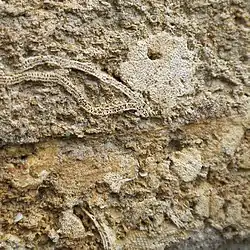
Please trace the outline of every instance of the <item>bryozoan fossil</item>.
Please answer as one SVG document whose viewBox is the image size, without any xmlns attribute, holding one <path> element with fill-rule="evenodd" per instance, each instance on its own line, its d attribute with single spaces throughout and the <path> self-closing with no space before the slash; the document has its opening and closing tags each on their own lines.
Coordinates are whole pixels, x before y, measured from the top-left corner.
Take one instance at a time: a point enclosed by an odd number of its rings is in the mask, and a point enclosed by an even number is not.
<svg viewBox="0 0 250 250">
<path fill-rule="evenodd" d="M 149 108 L 138 93 L 136 93 L 123 84 L 99 69 L 93 63 L 84 63 L 55 56 L 36 56 L 25 59 L 19 66 L 19 70 L 17 72 L 0 74 L 0 84 L 8 86 L 23 83 L 27 81 L 32 81 L 49 82 L 60 85 L 62 87 L 76 100 L 80 107 L 92 115 L 103 116 L 119 113 L 126 111 L 132 110 L 136 111 L 136 114 L 145 117 L 149 117 Z M 98 78 L 101 82 L 113 87 L 114 87 L 126 95 L 131 101 L 128 102 L 114 103 L 97 106 L 93 106 L 70 80 L 59 72 L 52 72 L 36 71 L 32 70 L 34 67 L 45 64 L 55 66 L 66 69 L 75 69 Z"/>
</svg>

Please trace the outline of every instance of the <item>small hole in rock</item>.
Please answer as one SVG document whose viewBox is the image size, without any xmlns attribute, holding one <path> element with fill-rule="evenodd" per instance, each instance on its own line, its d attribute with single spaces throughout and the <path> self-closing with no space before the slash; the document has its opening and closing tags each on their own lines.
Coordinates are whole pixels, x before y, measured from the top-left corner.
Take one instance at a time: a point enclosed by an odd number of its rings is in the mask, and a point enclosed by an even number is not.
<svg viewBox="0 0 250 250">
<path fill-rule="evenodd" d="M 25 160 L 29 157 L 27 155 L 23 155 L 19 158 L 21 158 L 21 160 Z"/>
<path fill-rule="evenodd" d="M 181 141 L 177 139 L 172 139 L 169 143 L 169 147 L 175 151 L 181 151 L 183 147 L 182 146 Z"/>
<path fill-rule="evenodd" d="M 242 25 L 246 25 L 246 21 L 243 17 L 239 16 L 236 16 L 235 18 L 235 22 Z"/>
<path fill-rule="evenodd" d="M 154 60 L 160 59 L 162 56 L 161 52 L 154 50 L 153 50 L 149 48 L 148 50 L 148 54 L 147 54 L 149 59 Z"/>
</svg>

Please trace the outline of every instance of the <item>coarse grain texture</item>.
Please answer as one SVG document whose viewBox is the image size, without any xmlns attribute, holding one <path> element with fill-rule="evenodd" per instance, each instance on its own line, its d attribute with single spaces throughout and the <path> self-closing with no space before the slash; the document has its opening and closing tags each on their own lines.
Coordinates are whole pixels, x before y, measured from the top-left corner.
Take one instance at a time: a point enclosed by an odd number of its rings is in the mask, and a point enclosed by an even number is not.
<svg viewBox="0 0 250 250">
<path fill-rule="evenodd" d="M 246 0 L 166 0 L 87 0 L 45 0 L 0 0 L 0 249 L 59 249 L 108 250 L 221 249 L 249 249 L 250 233 L 250 38 L 250 3 Z"/>
</svg>

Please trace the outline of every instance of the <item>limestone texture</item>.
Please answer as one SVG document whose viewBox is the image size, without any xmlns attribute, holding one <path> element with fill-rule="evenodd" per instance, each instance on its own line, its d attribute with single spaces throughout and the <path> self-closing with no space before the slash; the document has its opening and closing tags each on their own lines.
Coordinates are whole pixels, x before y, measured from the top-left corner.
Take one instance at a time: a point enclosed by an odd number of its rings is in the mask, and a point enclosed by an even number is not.
<svg viewBox="0 0 250 250">
<path fill-rule="evenodd" d="M 0 249 L 49 249 L 103 250 L 232 249 L 250 250 L 250 1 L 243 0 L 69 0 L 0 0 Z"/>
</svg>

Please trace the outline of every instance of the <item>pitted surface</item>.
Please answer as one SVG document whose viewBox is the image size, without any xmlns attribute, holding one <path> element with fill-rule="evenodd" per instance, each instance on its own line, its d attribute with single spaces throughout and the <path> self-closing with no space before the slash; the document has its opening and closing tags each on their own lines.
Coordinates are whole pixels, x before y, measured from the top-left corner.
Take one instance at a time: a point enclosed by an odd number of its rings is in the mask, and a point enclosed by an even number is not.
<svg viewBox="0 0 250 250">
<path fill-rule="evenodd" d="M 242 0 L 227 1 L 201 0 L 194 1 L 150 0 L 140 1 L 101 0 L 89 1 L 73 0 L 57 1 L 21 0 L 0 1 L 0 248 L 7 249 L 167 249 L 220 249 L 232 247 L 247 247 L 250 231 L 250 167 L 249 62 L 250 26 L 248 1 Z"/>
</svg>

